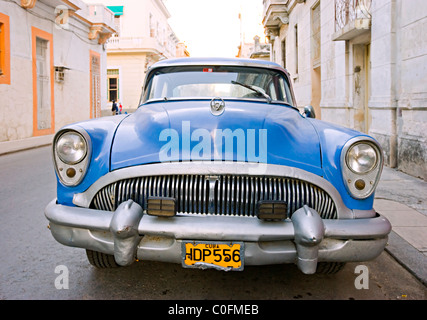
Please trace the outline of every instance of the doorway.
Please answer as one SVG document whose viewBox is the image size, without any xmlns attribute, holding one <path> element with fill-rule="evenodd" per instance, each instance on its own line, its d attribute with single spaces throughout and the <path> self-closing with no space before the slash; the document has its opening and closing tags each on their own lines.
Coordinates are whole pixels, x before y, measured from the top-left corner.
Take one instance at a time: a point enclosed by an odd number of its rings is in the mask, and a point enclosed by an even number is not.
<svg viewBox="0 0 427 320">
<path fill-rule="evenodd" d="M 369 132 L 371 119 L 368 104 L 370 93 L 370 44 L 358 44 L 353 46 L 353 103 L 354 115 L 353 117 L 355 129 L 365 133 Z"/>
<path fill-rule="evenodd" d="M 316 118 L 321 119 L 321 111 L 320 107 L 321 97 L 321 21 L 320 0 L 312 7 L 311 12 L 311 104 L 315 110 Z"/>
</svg>

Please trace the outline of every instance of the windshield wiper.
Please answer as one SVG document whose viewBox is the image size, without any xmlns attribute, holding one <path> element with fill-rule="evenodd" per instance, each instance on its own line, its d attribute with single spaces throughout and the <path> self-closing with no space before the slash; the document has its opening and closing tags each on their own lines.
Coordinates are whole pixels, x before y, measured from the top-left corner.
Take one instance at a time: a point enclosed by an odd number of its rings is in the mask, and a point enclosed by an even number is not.
<svg viewBox="0 0 427 320">
<path fill-rule="evenodd" d="M 253 91 L 261 95 L 262 96 L 267 99 L 268 103 L 270 103 L 272 102 L 272 98 L 262 89 L 260 88 L 256 88 L 253 86 L 239 82 L 235 81 L 231 81 L 232 84 L 240 85 Z"/>
</svg>

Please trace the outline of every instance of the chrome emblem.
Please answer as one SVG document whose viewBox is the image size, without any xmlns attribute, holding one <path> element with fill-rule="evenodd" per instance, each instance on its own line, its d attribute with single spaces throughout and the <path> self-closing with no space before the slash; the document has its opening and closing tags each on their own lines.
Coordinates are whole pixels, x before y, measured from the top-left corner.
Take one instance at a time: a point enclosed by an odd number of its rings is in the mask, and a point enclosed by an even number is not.
<svg viewBox="0 0 427 320">
<path fill-rule="evenodd" d="M 225 107 L 225 103 L 223 99 L 219 97 L 216 97 L 211 100 L 210 105 L 211 109 L 211 113 L 216 116 L 217 116 L 221 115 L 224 111 Z"/>
</svg>

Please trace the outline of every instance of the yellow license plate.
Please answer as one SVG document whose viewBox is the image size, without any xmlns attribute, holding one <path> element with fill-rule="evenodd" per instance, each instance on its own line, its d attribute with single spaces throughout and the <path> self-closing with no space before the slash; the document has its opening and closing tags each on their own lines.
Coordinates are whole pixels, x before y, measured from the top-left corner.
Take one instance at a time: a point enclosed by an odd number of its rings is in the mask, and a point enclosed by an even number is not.
<svg viewBox="0 0 427 320">
<path fill-rule="evenodd" d="M 244 264 L 244 243 L 209 242 L 185 241 L 182 244 L 182 263 L 184 267 L 191 268 L 199 268 L 203 269 L 208 268 L 213 268 L 226 271 L 230 270 L 239 271 L 243 270 Z"/>
</svg>

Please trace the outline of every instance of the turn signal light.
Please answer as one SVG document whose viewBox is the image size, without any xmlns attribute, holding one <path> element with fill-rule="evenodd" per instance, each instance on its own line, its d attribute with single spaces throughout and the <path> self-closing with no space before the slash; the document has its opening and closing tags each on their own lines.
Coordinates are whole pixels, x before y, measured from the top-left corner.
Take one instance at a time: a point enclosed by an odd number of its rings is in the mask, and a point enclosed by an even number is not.
<svg viewBox="0 0 427 320">
<path fill-rule="evenodd" d="M 259 219 L 266 220 L 282 220 L 287 218 L 287 203 L 283 201 L 273 200 L 262 200 L 257 203 L 257 216 Z"/>
<path fill-rule="evenodd" d="M 175 198 L 159 197 L 149 197 L 147 201 L 147 214 L 149 215 L 163 217 L 170 217 L 175 216 L 176 212 Z"/>
</svg>

